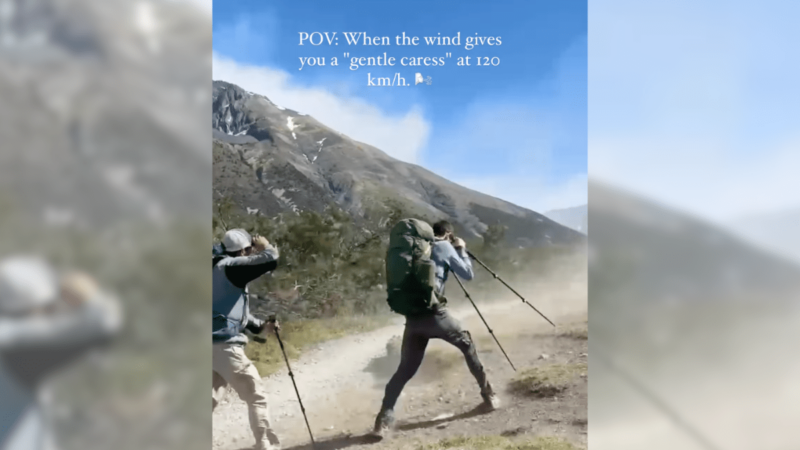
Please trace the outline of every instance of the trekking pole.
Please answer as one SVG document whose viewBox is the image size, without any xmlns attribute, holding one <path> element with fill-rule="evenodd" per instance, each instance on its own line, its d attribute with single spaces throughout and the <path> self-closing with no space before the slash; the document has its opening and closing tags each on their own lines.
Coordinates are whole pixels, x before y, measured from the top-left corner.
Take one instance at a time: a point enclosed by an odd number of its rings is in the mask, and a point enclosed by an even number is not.
<svg viewBox="0 0 800 450">
<path fill-rule="evenodd" d="M 517 292 L 501 278 L 481 261 L 471 253 L 472 252 L 467 251 L 468 256 L 477 262 L 486 270 L 496 279 L 498 280 L 516 295 L 526 304 L 529 306 L 552 325 L 554 328 L 556 325 L 537 309 L 530 303 L 521 295 Z"/>
<path fill-rule="evenodd" d="M 308 420 L 295 380 L 294 375 L 290 366 L 289 361 L 277 328 L 276 327 L 275 332 L 280 347 L 287 365 L 289 375 L 292 381 L 298 400 L 300 407 L 302 412 L 308 429 L 312 444 L 312 448 L 316 450 L 316 444 Z M 276 316 L 274 314 L 269 316 L 268 322 L 275 323 L 276 321 Z"/>
<path fill-rule="evenodd" d="M 485 325 L 511 366 L 514 371 L 516 371 L 516 369 L 509 357 L 506 353 L 499 341 L 496 337 L 493 331 L 486 321 L 460 279 L 454 273 L 454 277 L 465 294 L 465 295 L 471 303 L 475 309 L 477 313 Z"/>
</svg>

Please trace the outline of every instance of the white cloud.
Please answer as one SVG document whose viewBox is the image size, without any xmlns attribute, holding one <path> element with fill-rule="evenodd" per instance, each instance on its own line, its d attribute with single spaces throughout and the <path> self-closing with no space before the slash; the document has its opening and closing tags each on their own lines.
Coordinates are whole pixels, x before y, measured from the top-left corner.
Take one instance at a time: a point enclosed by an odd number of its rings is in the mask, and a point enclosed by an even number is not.
<svg viewBox="0 0 800 450">
<path fill-rule="evenodd" d="M 286 72 L 272 68 L 242 64 L 215 53 L 213 57 L 213 79 L 225 81 L 238 85 L 246 90 L 266 96 L 276 104 L 311 116 L 327 126 L 354 139 L 376 147 L 393 157 L 406 162 L 417 163 L 420 151 L 427 144 L 431 126 L 424 116 L 420 108 L 414 108 L 403 115 L 395 116 L 389 115 L 378 107 L 361 98 L 339 96 L 322 87 L 304 87 L 293 83 L 290 75 Z"/>
<path fill-rule="evenodd" d="M 211 15 L 213 8 L 213 0 L 173 0 L 191 4 L 197 7 L 202 10 L 202 11 Z"/>
<path fill-rule="evenodd" d="M 565 50 L 548 76 L 538 80 L 537 84 L 515 91 L 513 95 L 477 97 L 451 120 L 439 129 L 426 156 L 442 175 L 465 186 L 538 212 L 587 204 L 588 186 L 586 171 L 586 94 L 580 83 L 586 79 L 586 37 L 581 37 Z"/>
<path fill-rule="evenodd" d="M 573 207 L 588 204 L 588 189 L 587 176 L 583 174 L 574 176 L 557 183 L 544 183 L 532 177 L 521 175 L 462 178 L 455 177 L 452 181 L 469 188 L 510 202 L 519 206 L 541 213 L 551 210 Z"/>
<path fill-rule="evenodd" d="M 796 118 L 800 116 L 800 91 L 797 87 L 800 63 L 785 52 L 785 44 L 800 39 L 800 31 L 794 22 L 800 9 L 798 2 L 784 2 L 770 7 L 750 2 L 694 2 L 690 0 L 667 2 L 641 2 L 629 0 L 610 0 L 592 14 L 589 90 L 589 138 L 590 176 L 719 223 L 743 215 L 800 206 L 800 140 Z"/>
<path fill-rule="evenodd" d="M 454 127 L 441 131 L 433 149 L 437 172 L 449 179 L 462 185 L 538 212 L 587 204 L 587 173 L 556 177 L 552 174 L 563 158 L 570 156 L 558 151 L 565 146 L 585 152 L 585 141 L 581 142 L 577 136 L 565 136 L 564 130 L 568 123 L 555 121 L 543 111 L 537 111 L 532 105 L 520 104 L 479 102 L 467 110 L 465 115 Z"/>
<path fill-rule="evenodd" d="M 621 138 L 591 139 L 589 148 L 591 176 L 641 195 L 647 196 L 699 216 L 722 224 L 740 216 L 789 209 L 800 205 L 800 177 L 797 172 L 800 165 L 800 136 L 761 153 L 738 154 L 730 151 L 725 142 L 714 138 L 691 140 L 678 138 L 672 139 L 656 139 L 647 135 Z"/>
</svg>

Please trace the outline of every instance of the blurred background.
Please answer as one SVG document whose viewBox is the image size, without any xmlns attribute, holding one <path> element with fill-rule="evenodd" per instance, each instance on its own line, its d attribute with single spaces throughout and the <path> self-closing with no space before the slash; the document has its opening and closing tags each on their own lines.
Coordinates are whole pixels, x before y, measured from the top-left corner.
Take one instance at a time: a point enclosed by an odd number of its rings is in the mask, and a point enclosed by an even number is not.
<svg viewBox="0 0 800 450">
<path fill-rule="evenodd" d="M 800 99 L 800 60 L 790 43 L 800 40 L 794 20 L 800 13 L 798 2 L 690 1 L 649 2 L 612 0 L 589 3 L 589 130 L 590 312 L 589 443 L 591 450 L 676 449 L 800 449 L 800 359 L 800 242 L 797 235 L 800 225 Z"/>
<path fill-rule="evenodd" d="M 205 448 L 210 445 L 210 345 L 207 316 L 210 305 L 210 279 L 208 275 L 211 205 L 210 104 L 211 56 L 210 2 L 131 0 L 0 0 L 0 263 L 18 255 L 38 255 L 57 272 L 82 270 L 121 303 L 122 322 L 110 344 L 81 352 L 41 383 L 28 385 L 0 368 L 3 417 L 13 414 L 10 398 L 29 398 L 43 411 L 42 426 L 55 432 L 57 447 L 68 449 L 114 448 L 118 449 Z M 11 366 L 5 352 L 12 351 L 18 326 L 25 316 L 0 317 L 0 339 L 6 370 Z M 28 360 L 41 359 L 31 352 Z"/>
<path fill-rule="evenodd" d="M 608 0 L 590 3 L 589 141 L 590 161 L 590 365 L 589 440 L 591 449 L 797 449 L 800 439 L 794 428 L 800 419 L 800 295 L 800 245 L 796 234 L 800 224 L 800 123 L 800 59 L 789 46 L 800 39 L 794 20 L 800 13 L 798 2 L 690 1 L 650 2 Z M 210 281 L 205 264 L 211 232 L 211 186 L 210 119 L 211 37 L 210 2 L 103 0 L 0 0 L 0 260 L 23 254 L 39 254 L 58 270 L 84 270 L 121 301 L 124 321 L 111 345 L 77 359 L 35 390 L 62 449 L 205 448 L 212 438 L 208 396 L 210 353 L 206 316 L 210 303 Z M 0 335 L 12 329 L 9 320 L 0 321 Z"/>
</svg>

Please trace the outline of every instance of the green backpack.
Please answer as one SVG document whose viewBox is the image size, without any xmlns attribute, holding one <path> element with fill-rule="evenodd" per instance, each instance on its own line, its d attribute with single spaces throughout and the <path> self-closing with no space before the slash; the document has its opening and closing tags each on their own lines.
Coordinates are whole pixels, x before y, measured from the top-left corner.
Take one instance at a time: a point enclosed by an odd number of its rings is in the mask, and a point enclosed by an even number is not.
<svg viewBox="0 0 800 450">
<path fill-rule="evenodd" d="M 386 259 L 387 301 L 392 311 L 405 316 L 415 316 L 431 311 L 440 303 L 435 291 L 435 267 L 430 258 L 434 237 L 433 228 L 427 223 L 417 219 L 402 219 L 391 229 Z"/>
</svg>

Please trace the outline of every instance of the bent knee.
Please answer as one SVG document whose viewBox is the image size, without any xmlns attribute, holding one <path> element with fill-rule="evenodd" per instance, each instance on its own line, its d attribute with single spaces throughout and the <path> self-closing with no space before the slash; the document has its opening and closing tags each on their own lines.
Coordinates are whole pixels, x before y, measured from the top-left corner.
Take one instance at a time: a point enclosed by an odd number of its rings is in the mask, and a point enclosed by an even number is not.
<svg viewBox="0 0 800 450">
<path fill-rule="evenodd" d="M 258 375 L 250 372 L 240 372 L 235 374 L 230 384 L 234 389 L 242 400 L 248 403 L 259 404 L 261 403 L 266 404 L 266 393 L 262 381 Z"/>
<path fill-rule="evenodd" d="M 454 343 L 460 350 L 465 351 L 470 351 L 474 346 L 474 342 L 469 331 L 463 330 L 458 335 Z"/>
</svg>

